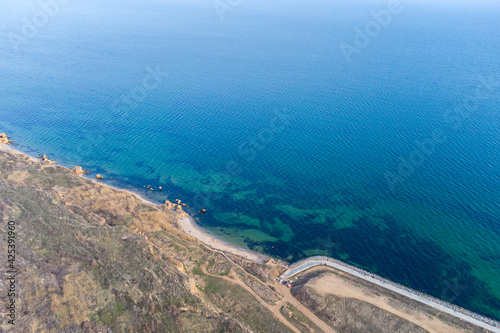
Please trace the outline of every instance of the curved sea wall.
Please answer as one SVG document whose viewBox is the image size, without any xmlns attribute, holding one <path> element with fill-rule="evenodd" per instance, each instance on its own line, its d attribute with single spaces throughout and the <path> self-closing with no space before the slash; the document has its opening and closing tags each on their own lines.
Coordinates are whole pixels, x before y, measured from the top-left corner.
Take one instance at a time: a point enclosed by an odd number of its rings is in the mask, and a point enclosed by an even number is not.
<svg viewBox="0 0 500 333">
<path fill-rule="evenodd" d="M 496 332 L 500 332 L 500 322 L 468 310 L 458 306 L 418 291 L 392 281 L 341 261 L 330 257 L 322 256 L 315 256 L 306 258 L 289 265 L 288 269 L 279 277 L 284 279 L 288 278 L 298 273 L 315 266 L 319 266 L 330 263 L 340 266 L 342 266 L 349 270 L 352 270 L 363 276 L 377 280 L 384 285 L 391 286 L 405 292 L 422 298 L 432 303 L 438 304 L 458 313 L 491 326 Z M 304 266 L 304 268 L 297 270 L 300 266 Z"/>
</svg>

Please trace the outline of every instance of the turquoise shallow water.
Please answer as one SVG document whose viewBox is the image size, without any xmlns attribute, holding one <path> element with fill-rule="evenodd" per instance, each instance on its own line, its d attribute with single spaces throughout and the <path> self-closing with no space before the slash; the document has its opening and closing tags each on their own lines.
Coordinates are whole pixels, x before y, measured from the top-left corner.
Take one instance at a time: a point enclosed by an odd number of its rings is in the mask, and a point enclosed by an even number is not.
<svg viewBox="0 0 500 333">
<path fill-rule="evenodd" d="M 354 44 L 355 27 L 363 27 L 373 19 L 370 13 L 388 7 L 386 2 L 309 1 L 243 2 L 220 20 L 211 2 L 71 1 L 14 50 L 11 32 L 22 36 L 23 24 L 41 10 L 37 2 L 23 1 L 12 4 L 2 0 L 0 54 L 0 131 L 13 135 L 22 151 L 46 154 L 67 166 L 78 165 L 116 179 L 112 184 L 132 189 L 156 201 L 181 197 L 189 206 L 200 224 L 225 239 L 291 262 L 317 253 L 338 258 L 414 288 L 500 320 L 500 126 L 500 37 L 498 28 L 500 6 L 492 2 L 402 2 L 403 10 L 348 63 L 339 48 L 342 42 Z M 148 184 L 165 188 L 162 194 L 143 190 Z M 148 79 L 151 71 L 159 72 L 157 80 Z M 204 216 L 195 215 L 201 207 L 208 210 Z M 126 98 L 136 101 L 127 106 Z"/>
</svg>

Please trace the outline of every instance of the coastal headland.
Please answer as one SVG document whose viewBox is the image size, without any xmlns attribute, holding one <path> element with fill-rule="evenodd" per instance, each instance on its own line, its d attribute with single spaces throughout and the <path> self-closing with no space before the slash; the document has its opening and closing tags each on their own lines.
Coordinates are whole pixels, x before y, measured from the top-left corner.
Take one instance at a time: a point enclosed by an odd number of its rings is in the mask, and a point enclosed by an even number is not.
<svg viewBox="0 0 500 333">
<path fill-rule="evenodd" d="M 46 158 L 36 159 L 14 149 L 5 143 L 0 145 L 0 205 L 2 209 L 1 252 L 7 253 L 8 222 L 13 220 L 16 225 L 16 283 L 23 287 L 15 297 L 16 331 L 7 322 L 7 314 L 3 305 L 1 328 L 7 332 L 54 332 L 63 331 L 86 332 L 110 331 L 115 332 L 189 332 L 249 332 L 337 332 L 365 329 L 380 332 L 390 332 L 399 326 L 398 332 L 499 332 L 497 323 L 481 316 L 477 322 L 468 320 L 472 313 L 452 313 L 437 305 L 417 298 L 403 287 L 331 258 L 310 258 L 290 266 L 263 255 L 227 243 L 201 229 L 180 205 L 167 202 L 163 205 L 152 203 L 131 192 L 109 186 L 76 168 L 65 168 Z M 279 282 L 279 278 L 292 280 L 291 289 Z M 2 293 L 1 303 L 8 302 Z M 339 306 L 343 311 L 333 311 Z"/>
</svg>

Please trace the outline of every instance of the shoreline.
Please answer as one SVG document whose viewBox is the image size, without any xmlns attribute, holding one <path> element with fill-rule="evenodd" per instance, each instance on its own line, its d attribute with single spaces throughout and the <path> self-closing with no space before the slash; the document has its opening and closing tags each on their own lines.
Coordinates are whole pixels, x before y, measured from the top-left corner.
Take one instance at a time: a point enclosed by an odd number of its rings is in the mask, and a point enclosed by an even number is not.
<svg viewBox="0 0 500 333">
<path fill-rule="evenodd" d="M 186 212 L 184 212 L 184 216 L 180 216 L 176 221 L 179 229 L 188 235 L 194 237 L 204 244 L 216 250 L 229 253 L 252 261 L 256 263 L 263 263 L 270 259 L 268 256 L 246 249 L 237 246 L 218 238 L 202 228 L 197 224 L 193 217 Z M 94 183 L 121 191 L 127 192 L 135 197 L 145 204 L 152 206 L 156 208 L 162 208 L 161 204 L 151 201 L 141 196 L 140 194 L 128 189 L 122 188 L 107 184 L 92 177 L 84 175 L 80 175 L 76 177 L 81 177 L 91 181 Z M 32 161 L 37 163 L 41 163 L 39 159 L 30 155 L 7 144 L 0 144 L 0 151 L 23 155 L 27 157 Z M 69 167 L 61 165 L 57 163 L 51 166 L 60 166 L 70 171 Z"/>
<path fill-rule="evenodd" d="M 338 269 L 352 275 L 359 277 L 368 282 L 378 285 L 402 295 L 418 301 L 429 306 L 443 311 L 477 326 L 487 329 L 493 332 L 500 332 L 497 320 L 490 318 L 441 300 L 432 296 L 399 284 L 331 257 L 315 256 L 305 258 L 293 263 L 287 264 L 287 270 L 280 275 L 284 278 L 288 278 L 300 272 L 325 262 L 329 262 L 328 266 Z M 216 251 L 232 254 L 251 261 L 255 263 L 264 263 L 270 259 L 270 257 L 250 250 L 239 247 L 223 240 L 205 230 L 197 224 L 194 218 L 186 212 L 183 211 L 176 220 L 178 229 Z M 97 180 L 90 176 L 78 175 L 77 176 L 101 185 L 131 194 L 145 204 L 160 209 L 163 205 L 152 201 L 129 189 L 122 188 L 107 184 Z M 0 144 L 0 151 L 15 154 L 19 154 L 25 156 L 35 163 L 42 163 L 39 159 L 30 155 L 7 144 Z M 69 171 L 71 168 L 57 163 L 48 167 L 59 166 Z M 308 263 L 309 262 L 316 262 L 316 264 L 300 269 L 296 269 Z M 472 319 L 472 320 L 463 319 L 462 315 Z M 407 296 L 408 293 L 416 295 L 415 297 Z M 493 322 L 495 326 L 487 323 L 487 321 Z M 422 301 L 425 297 L 429 302 Z M 475 314 L 480 318 L 473 318 Z"/>
</svg>

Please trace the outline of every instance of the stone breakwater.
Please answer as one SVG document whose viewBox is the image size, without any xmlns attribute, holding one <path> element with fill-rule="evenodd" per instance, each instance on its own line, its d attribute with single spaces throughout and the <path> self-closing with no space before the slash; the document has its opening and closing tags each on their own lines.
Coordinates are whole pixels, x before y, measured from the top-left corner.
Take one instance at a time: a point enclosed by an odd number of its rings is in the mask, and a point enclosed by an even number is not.
<svg viewBox="0 0 500 333">
<path fill-rule="evenodd" d="M 427 300 L 431 304 L 425 303 L 428 305 L 432 306 L 432 303 L 445 307 L 457 313 L 481 322 L 490 326 L 488 329 L 492 330 L 495 332 L 500 332 L 500 322 L 468 310 L 458 306 L 418 291 L 384 278 L 378 275 L 369 272 L 336 259 L 330 257 L 320 256 L 315 256 L 300 260 L 290 265 L 286 271 L 279 278 L 286 279 L 306 269 L 313 267 L 331 263 L 336 265 L 345 267 L 346 269 L 354 271 L 362 276 L 376 280 L 387 286 L 392 286 L 392 287 Z"/>
</svg>

